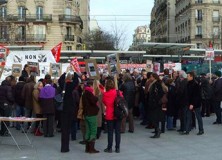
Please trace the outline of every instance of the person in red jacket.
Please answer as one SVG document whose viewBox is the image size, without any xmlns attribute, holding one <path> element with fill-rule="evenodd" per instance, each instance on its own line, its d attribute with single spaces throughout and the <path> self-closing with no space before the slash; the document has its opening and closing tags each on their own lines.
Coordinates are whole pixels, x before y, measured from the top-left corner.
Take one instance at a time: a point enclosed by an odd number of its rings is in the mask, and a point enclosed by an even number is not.
<svg viewBox="0 0 222 160">
<path fill-rule="evenodd" d="M 108 136 L 108 144 L 107 148 L 103 151 L 106 152 L 110 153 L 112 152 L 113 136 L 113 131 L 115 128 L 115 142 L 116 140 L 115 152 L 118 153 L 120 152 L 120 146 L 121 136 L 120 132 L 121 128 L 121 120 L 117 120 L 114 116 L 114 102 L 115 98 L 117 95 L 116 89 L 115 88 L 115 84 L 113 80 L 109 79 L 106 82 L 105 86 L 106 92 L 104 92 L 103 97 L 103 102 L 105 106 L 105 118 L 107 122 Z"/>
</svg>

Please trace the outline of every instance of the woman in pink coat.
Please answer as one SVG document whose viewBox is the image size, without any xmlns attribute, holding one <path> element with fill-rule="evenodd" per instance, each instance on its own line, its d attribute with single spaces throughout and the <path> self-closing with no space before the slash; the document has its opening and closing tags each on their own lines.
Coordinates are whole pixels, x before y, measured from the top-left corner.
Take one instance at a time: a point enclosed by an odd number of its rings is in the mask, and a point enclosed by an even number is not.
<svg viewBox="0 0 222 160">
<path fill-rule="evenodd" d="M 121 136 L 120 132 L 121 126 L 121 120 L 117 120 L 114 116 L 114 101 L 117 94 L 116 92 L 115 85 L 114 81 L 110 79 L 108 81 L 107 79 L 105 86 L 106 92 L 104 92 L 103 97 L 103 102 L 105 106 L 105 118 L 107 122 L 108 136 L 108 145 L 106 149 L 103 151 L 106 152 L 110 153 L 112 152 L 113 136 L 113 130 L 115 130 L 115 142 L 116 140 L 115 152 L 118 153 L 120 152 L 120 146 Z"/>
</svg>

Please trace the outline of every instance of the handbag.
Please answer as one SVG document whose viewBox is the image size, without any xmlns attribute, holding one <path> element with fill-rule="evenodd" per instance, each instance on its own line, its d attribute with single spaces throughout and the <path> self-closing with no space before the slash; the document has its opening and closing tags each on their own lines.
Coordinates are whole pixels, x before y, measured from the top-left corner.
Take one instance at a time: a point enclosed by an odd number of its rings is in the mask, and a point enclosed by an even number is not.
<svg viewBox="0 0 222 160">
<path fill-rule="evenodd" d="M 63 100 L 65 92 L 65 89 L 66 85 L 64 85 L 63 90 L 61 93 L 57 94 L 54 98 L 54 102 L 56 110 L 61 111 L 63 110 Z"/>
</svg>

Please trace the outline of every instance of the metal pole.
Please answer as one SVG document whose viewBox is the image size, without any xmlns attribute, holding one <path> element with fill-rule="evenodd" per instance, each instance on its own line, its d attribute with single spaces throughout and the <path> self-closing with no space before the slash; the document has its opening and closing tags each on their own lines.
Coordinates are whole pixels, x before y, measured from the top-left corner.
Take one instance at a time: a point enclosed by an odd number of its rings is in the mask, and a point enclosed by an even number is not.
<svg viewBox="0 0 222 160">
<path fill-rule="evenodd" d="M 212 74 L 211 67 L 211 58 L 209 61 L 209 68 L 210 78 L 210 83 L 211 81 L 211 77 L 212 79 L 211 72 Z"/>
</svg>

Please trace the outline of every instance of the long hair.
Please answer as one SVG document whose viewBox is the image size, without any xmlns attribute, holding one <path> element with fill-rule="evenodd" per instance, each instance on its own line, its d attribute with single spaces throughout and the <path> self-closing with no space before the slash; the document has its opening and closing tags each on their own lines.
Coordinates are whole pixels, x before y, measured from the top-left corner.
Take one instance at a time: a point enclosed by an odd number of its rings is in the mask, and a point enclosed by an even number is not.
<svg viewBox="0 0 222 160">
<path fill-rule="evenodd" d="M 112 79 L 108 79 L 106 82 L 105 86 L 106 90 L 107 91 L 108 91 L 115 88 L 115 84 L 113 80 Z"/>
<path fill-rule="evenodd" d="M 101 95 L 101 91 L 99 87 L 100 82 L 98 80 L 94 80 L 93 83 L 94 94 L 97 95 L 95 96 Z"/>
</svg>

